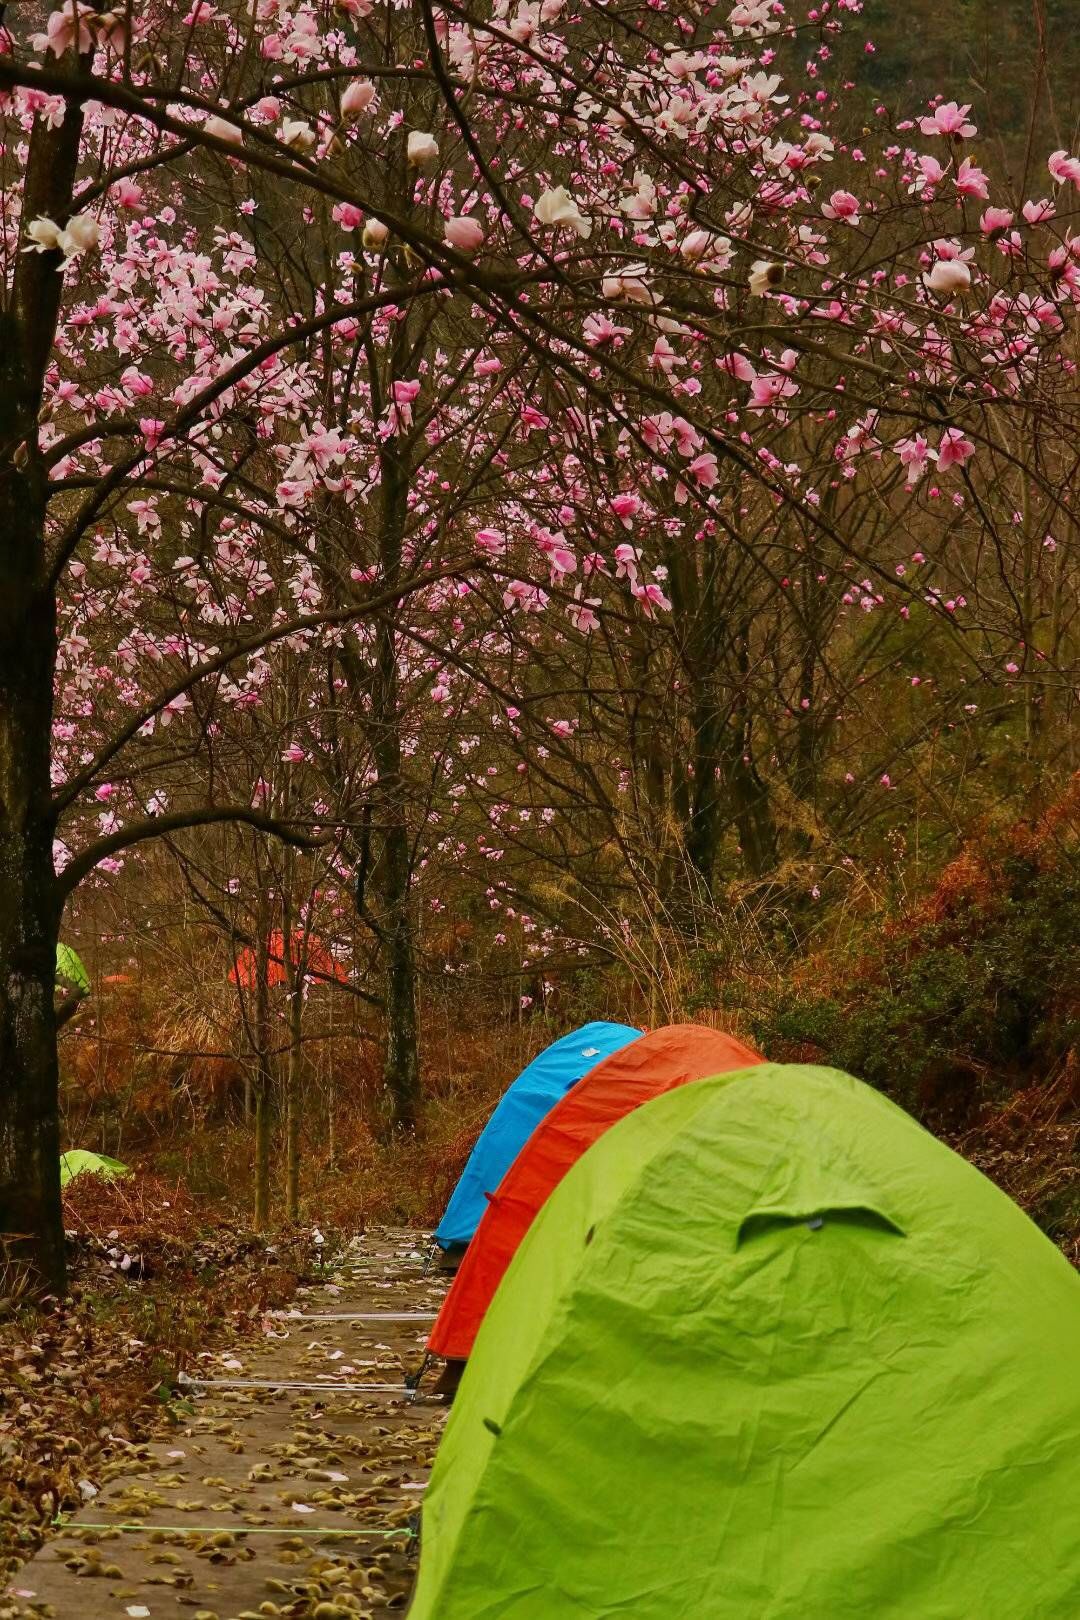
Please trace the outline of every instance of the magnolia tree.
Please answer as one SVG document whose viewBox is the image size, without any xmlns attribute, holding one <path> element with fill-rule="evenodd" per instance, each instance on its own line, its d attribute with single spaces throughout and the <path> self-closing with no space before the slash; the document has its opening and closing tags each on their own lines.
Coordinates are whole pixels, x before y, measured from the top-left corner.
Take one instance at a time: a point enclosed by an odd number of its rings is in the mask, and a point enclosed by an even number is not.
<svg viewBox="0 0 1080 1620">
<path fill-rule="evenodd" d="M 369 912 L 388 966 L 387 1012 L 413 1052 L 388 1056 L 405 1096 L 416 1096 L 410 721 L 418 692 L 441 709 L 469 691 L 564 745 L 596 700 L 579 679 L 579 714 L 556 714 L 529 669 L 541 624 L 577 650 L 604 628 L 618 705 L 648 672 L 652 629 L 682 615 L 675 651 L 711 695 L 677 715 L 697 751 L 690 799 L 661 756 L 662 705 L 643 713 L 641 747 L 624 759 L 653 823 L 679 790 L 696 834 L 728 806 L 760 866 L 772 857 L 749 724 L 766 657 L 778 658 L 799 715 L 842 703 L 828 643 L 862 613 L 906 621 L 916 607 L 1028 686 L 1034 731 L 1044 667 L 1064 670 L 1071 639 L 1064 575 L 1046 561 L 1070 536 L 1071 325 L 1080 265 L 1067 225 L 1080 159 L 1053 153 L 1041 197 L 992 196 L 967 108 L 946 100 L 899 127 L 881 109 L 869 152 L 844 142 L 843 90 L 828 83 L 831 44 L 853 0 L 788 12 L 775 0 L 646 7 L 575 0 L 399 8 L 382 0 L 94 7 L 69 0 L 35 34 L 16 22 L 2 35 L 4 288 L 0 346 L 0 1227 L 61 1283 L 53 952 L 62 908 L 79 883 L 158 837 L 213 822 L 240 823 L 301 848 L 367 822 L 379 845 L 379 904 Z M 371 752 L 324 811 L 268 804 L 265 787 L 183 769 L 262 697 L 279 663 L 327 661 Z M 942 541 L 918 563 L 897 538 L 915 510 Z M 977 586 L 993 608 L 965 635 Z M 1051 645 L 1040 647 L 1045 601 L 1057 601 Z M 663 883 L 663 848 L 648 854 L 650 882 Z M 717 744 L 715 714 L 735 721 Z"/>
</svg>

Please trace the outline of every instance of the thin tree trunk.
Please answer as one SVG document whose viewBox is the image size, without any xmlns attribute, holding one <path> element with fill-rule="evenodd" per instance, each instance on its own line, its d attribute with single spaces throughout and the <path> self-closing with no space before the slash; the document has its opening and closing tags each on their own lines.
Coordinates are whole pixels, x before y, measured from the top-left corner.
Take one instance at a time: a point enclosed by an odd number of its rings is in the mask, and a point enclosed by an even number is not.
<svg viewBox="0 0 1080 1620">
<path fill-rule="evenodd" d="M 255 1175 L 254 1228 L 256 1232 L 266 1232 L 270 1223 L 270 1174 L 273 1134 L 273 1098 L 272 1075 L 261 1055 L 255 1090 Z"/>
<path fill-rule="evenodd" d="M 302 1057 L 303 979 L 298 966 L 295 970 L 296 981 L 290 993 L 289 1026 L 290 1037 L 286 1091 L 286 1216 L 289 1221 L 298 1221 L 302 1124 Z"/>
<path fill-rule="evenodd" d="M 270 914 L 268 903 L 260 897 L 256 920 L 257 935 L 255 949 L 255 1020 L 256 1069 L 254 1082 L 255 1110 L 254 1224 L 256 1232 L 266 1231 L 270 1221 L 270 1194 L 274 1107 L 272 1070 L 270 1056 L 272 1037 L 270 1020 L 269 967 Z"/>
<path fill-rule="evenodd" d="M 401 705 L 395 620 L 389 613 L 380 624 L 373 710 L 373 749 L 378 783 L 382 838 L 376 875 L 380 915 L 379 926 L 383 957 L 385 1009 L 384 1085 L 391 1130 L 409 1130 L 415 1127 L 420 1095 L 416 990 L 416 959 L 412 890 L 412 852 L 406 809 L 401 740 Z M 391 448 L 383 455 L 383 505 L 380 540 L 383 577 L 391 587 L 400 575 L 407 508 L 408 489 L 405 469 Z"/>
<path fill-rule="evenodd" d="M 416 970 L 412 920 L 410 843 L 402 812 L 401 822 L 388 829 L 383 854 L 383 879 L 386 1043 L 384 1057 L 384 1083 L 392 1103 L 394 1128 L 411 1129 L 415 1124 L 420 1091 L 416 994 Z"/>
</svg>

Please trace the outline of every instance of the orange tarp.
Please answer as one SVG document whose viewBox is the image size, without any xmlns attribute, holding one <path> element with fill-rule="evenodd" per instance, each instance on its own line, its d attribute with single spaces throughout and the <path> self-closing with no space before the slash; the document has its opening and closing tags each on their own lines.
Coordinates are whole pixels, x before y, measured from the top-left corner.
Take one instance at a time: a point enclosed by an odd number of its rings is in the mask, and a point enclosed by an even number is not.
<svg viewBox="0 0 1080 1620">
<path fill-rule="evenodd" d="M 728 1034 L 698 1025 L 672 1025 L 653 1030 L 608 1057 L 580 1080 L 548 1113 L 528 1139 L 492 1196 L 447 1295 L 427 1343 L 430 1352 L 449 1359 L 468 1358 L 481 1322 L 515 1251 L 550 1193 L 585 1150 L 615 1122 L 655 1096 L 686 1083 L 761 1063 L 760 1056 Z"/>
</svg>

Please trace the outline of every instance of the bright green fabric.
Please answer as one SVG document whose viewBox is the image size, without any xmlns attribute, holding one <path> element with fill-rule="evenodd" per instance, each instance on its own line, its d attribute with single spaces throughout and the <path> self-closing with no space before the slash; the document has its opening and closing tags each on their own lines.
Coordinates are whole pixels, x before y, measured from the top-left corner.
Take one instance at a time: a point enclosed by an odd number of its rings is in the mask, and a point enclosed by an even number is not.
<svg viewBox="0 0 1080 1620">
<path fill-rule="evenodd" d="M 522 1243 L 482 1327 L 444 1436 L 424 1508 L 420 1577 L 410 1620 L 1077 1620 L 1080 1607 L 1080 1276 L 1003 1193 L 879 1094 L 834 1070 L 770 1065 L 677 1088 L 636 1110 L 603 1135 L 561 1182 Z"/>
<path fill-rule="evenodd" d="M 91 993 L 91 983 L 85 967 L 77 952 L 71 947 L 59 942 L 56 948 L 56 957 L 55 976 L 58 981 L 64 981 L 86 994 Z"/>
<path fill-rule="evenodd" d="M 60 1156 L 61 1187 L 65 1186 L 77 1175 L 88 1172 L 102 1175 L 107 1179 L 114 1179 L 129 1173 L 128 1167 L 117 1160 L 86 1150 L 72 1149 Z"/>
</svg>

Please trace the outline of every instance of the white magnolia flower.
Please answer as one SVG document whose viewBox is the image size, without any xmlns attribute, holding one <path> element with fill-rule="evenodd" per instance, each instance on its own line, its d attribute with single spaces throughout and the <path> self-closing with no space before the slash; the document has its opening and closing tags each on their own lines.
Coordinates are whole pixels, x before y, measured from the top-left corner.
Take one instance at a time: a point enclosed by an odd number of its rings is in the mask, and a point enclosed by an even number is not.
<svg viewBox="0 0 1080 1620">
<path fill-rule="evenodd" d="M 601 288 L 604 298 L 614 301 L 622 301 L 650 306 L 658 301 L 658 296 L 648 283 L 648 267 L 644 262 L 627 265 L 618 275 L 602 278 Z"/>
<path fill-rule="evenodd" d="M 71 259 L 78 254 L 95 249 L 99 246 L 101 232 L 98 220 L 89 214 L 78 214 L 71 218 L 59 236 L 57 245 L 62 249 L 67 259 Z"/>
<path fill-rule="evenodd" d="M 580 238 L 588 238 L 592 230 L 592 222 L 581 213 L 577 203 L 564 186 L 558 186 L 544 191 L 534 205 L 534 216 L 540 223 L 573 229 Z"/>
<path fill-rule="evenodd" d="M 316 144 L 317 140 L 316 132 L 308 122 L 301 120 L 285 120 L 281 127 L 281 139 L 284 144 L 302 152 L 310 151 Z"/>
<path fill-rule="evenodd" d="M 365 223 L 362 235 L 363 246 L 367 249 L 376 251 L 384 245 L 389 235 L 389 229 L 382 221 L 375 218 L 369 218 Z"/>
<path fill-rule="evenodd" d="M 239 127 L 227 120 L 216 115 L 212 115 L 205 120 L 202 127 L 204 133 L 216 139 L 238 145 L 243 142 L 243 133 Z"/>
<path fill-rule="evenodd" d="M 27 228 L 28 243 L 24 251 L 41 253 L 59 250 L 64 256 L 61 268 L 65 268 L 79 254 L 95 249 L 99 245 L 101 232 L 98 220 L 89 214 L 78 214 L 71 217 L 63 229 L 47 217 L 40 216 L 31 221 Z"/>
<path fill-rule="evenodd" d="M 751 294 L 759 297 L 779 288 L 784 278 L 784 265 L 764 260 L 756 260 L 752 265 L 748 283 Z"/>
<path fill-rule="evenodd" d="M 44 253 L 59 248 L 60 228 L 52 219 L 40 216 L 31 221 L 27 228 L 28 244 L 24 251 Z"/>
<path fill-rule="evenodd" d="M 427 132 L 411 131 L 408 136 L 407 145 L 407 159 L 409 164 L 417 168 L 423 168 L 435 161 L 439 154 L 439 146 L 433 135 Z"/>
<path fill-rule="evenodd" d="M 928 274 L 923 278 L 926 286 L 934 292 L 947 295 L 968 290 L 971 285 L 971 273 L 967 264 L 961 259 L 937 260 Z"/>
</svg>

